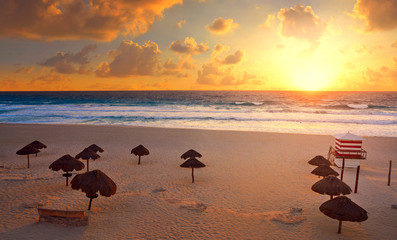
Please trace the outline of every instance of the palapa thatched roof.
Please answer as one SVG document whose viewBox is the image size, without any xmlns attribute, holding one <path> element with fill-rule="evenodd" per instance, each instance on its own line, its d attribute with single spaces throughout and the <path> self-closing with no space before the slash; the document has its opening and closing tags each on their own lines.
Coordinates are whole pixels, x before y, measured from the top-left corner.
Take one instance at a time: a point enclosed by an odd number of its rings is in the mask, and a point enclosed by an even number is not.
<svg viewBox="0 0 397 240">
<path fill-rule="evenodd" d="M 76 159 L 80 159 L 80 158 L 85 160 L 89 160 L 90 159 L 95 160 L 101 157 L 96 153 L 90 149 L 89 148 L 85 148 L 84 150 L 75 156 Z"/>
<path fill-rule="evenodd" d="M 137 156 L 140 156 L 149 155 L 149 150 L 142 145 L 138 145 L 138 146 L 134 148 L 131 150 L 131 154 L 133 154 Z"/>
<path fill-rule="evenodd" d="M 76 190 L 81 189 L 82 192 L 86 193 L 87 196 L 91 196 L 95 195 L 99 191 L 100 195 L 108 197 L 115 194 L 117 189 L 117 186 L 112 179 L 107 176 L 106 174 L 99 170 L 94 170 L 82 174 L 78 174 L 72 179 L 71 184 L 72 189 Z"/>
<path fill-rule="evenodd" d="M 24 155 L 35 154 L 41 151 L 31 145 L 27 144 L 29 145 L 27 145 L 21 149 L 16 152 L 17 155 Z"/>
<path fill-rule="evenodd" d="M 71 156 L 72 155 L 67 154 L 56 160 L 49 166 L 49 169 L 51 169 L 55 171 L 58 171 L 62 169 L 65 172 L 70 172 L 74 170 L 81 170 L 85 167 L 84 163 L 83 163 L 80 161 Z"/>
<path fill-rule="evenodd" d="M 180 165 L 180 167 L 187 168 L 201 168 L 207 166 L 195 158 L 191 157 L 193 158 L 190 158 Z"/>
<path fill-rule="evenodd" d="M 102 149 L 102 148 L 95 144 L 93 144 L 88 147 L 87 148 L 95 152 L 95 153 L 100 152 L 101 152 L 101 153 L 105 151 Z"/>
<path fill-rule="evenodd" d="M 320 155 L 318 155 L 316 156 L 309 161 L 307 162 L 310 164 L 316 166 L 325 165 L 330 166 L 330 162 L 327 159 Z"/>
<path fill-rule="evenodd" d="M 334 195 L 338 195 L 342 194 L 344 195 L 349 194 L 353 191 L 352 190 L 347 184 L 341 181 L 341 180 L 334 176 L 326 176 L 326 177 L 320 180 L 314 184 L 311 188 L 314 191 L 321 194 L 325 194 L 333 196 Z"/>
<path fill-rule="evenodd" d="M 319 176 L 328 176 L 330 175 L 339 176 L 339 173 L 334 170 L 330 167 L 326 165 L 321 165 L 319 166 L 313 170 L 312 171 L 311 173 L 316 175 Z"/>
<path fill-rule="evenodd" d="M 329 217 L 342 221 L 362 222 L 368 219 L 367 211 L 359 206 L 348 198 L 349 197 L 341 196 L 327 201 L 322 204 L 319 208 L 321 212 Z"/>
<path fill-rule="evenodd" d="M 198 158 L 202 157 L 202 155 L 196 151 L 192 149 L 189 150 L 183 154 L 181 156 L 182 159 L 193 158 L 197 158 L 198 156 Z"/>
<path fill-rule="evenodd" d="M 36 140 L 32 142 L 28 145 L 30 145 L 36 148 L 37 149 L 47 148 L 48 147 L 44 144 Z"/>
</svg>

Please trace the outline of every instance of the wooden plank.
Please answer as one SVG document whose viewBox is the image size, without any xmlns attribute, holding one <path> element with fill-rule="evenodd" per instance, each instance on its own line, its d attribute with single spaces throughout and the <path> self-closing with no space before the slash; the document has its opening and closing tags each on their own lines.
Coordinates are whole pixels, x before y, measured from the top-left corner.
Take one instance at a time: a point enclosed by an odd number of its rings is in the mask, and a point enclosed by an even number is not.
<svg viewBox="0 0 397 240">
<path fill-rule="evenodd" d="M 85 216 L 85 215 L 84 211 L 74 211 L 60 210 L 50 209 L 38 208 L 38 212 L 41 217 L 41 215 L 48 216 L 60 217 L 69 218 L 84 218 Z"/>
</svg>

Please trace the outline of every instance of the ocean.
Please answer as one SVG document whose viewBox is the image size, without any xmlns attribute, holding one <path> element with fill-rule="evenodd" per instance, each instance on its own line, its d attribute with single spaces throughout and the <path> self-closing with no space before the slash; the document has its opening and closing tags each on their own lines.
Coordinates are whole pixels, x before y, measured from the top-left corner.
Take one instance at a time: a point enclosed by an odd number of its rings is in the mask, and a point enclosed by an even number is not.
<svg viewBox="0 0 397 240">
<path fill-rule="evenodd" d="M 0 92 L 0 123 L 78 124 L 111 125 L 123 125 L 157 127 L 255 131 L 331 135 L 339 133 L 349 132 L 362 136 L 397 136 L 397 92 L 324 92 L 256 91 L 115 91 L 89 92 Z"/>
</svg>

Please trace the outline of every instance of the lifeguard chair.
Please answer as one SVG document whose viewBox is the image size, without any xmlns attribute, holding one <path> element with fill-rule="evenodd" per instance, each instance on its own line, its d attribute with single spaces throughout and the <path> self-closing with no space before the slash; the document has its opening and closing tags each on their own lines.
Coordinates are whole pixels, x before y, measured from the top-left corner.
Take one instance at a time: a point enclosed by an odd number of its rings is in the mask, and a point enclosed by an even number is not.
<svg viewBox="0 0 397 240">
<path fill-rule="evenodd" d="M 360 165 L 360 160 L 365 160 L 367 156 L 367 152 L 362 148 L 362 142 L 364 139 L 349 132 L 348 133 L 342 134 L 334 135 L 335 139 L 335 147 L 330 146 L 328 154 L 328 160 L 335 165 L 342 168 L 343 160 L 345 158 L 345 167 L 356 167 Z"/>
</svg>

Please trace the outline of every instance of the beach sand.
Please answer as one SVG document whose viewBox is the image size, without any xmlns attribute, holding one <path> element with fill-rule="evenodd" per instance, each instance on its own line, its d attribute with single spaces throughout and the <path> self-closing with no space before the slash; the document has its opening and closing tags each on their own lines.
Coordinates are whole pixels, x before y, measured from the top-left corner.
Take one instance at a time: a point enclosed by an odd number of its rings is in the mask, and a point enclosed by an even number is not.
<svg viewBox="0 0 397 240">
<path fill-rule="evenodd" d="M 117 126 L 0 124 L 0 239 L 245 239 L 397 239 L 397 209 L 392 209 L 392 204 L 397 204 L 397 138 L 377 137 L 365 137 L 363 148 L 369 152 L 367 160 L 362 161 L 358 193 L 346 195 L 368 212 L 368 220 L 364 222 L 343 222 L 342 234 L 337 234 L 338 221 L 327 217 L 319 211 L 319 206 L 329 199 L 329 195 L 321 195 L 312 191 L 311 186 L 320 178 L 309 173 L 315 168 L 306 162 L 317 155 L 326 156 L 329 146 L 334 144 L 334 138 L 329 136 L 230 131 L 220 131 Z M 101 196 L 93 201 L 91 211 L 87 211 L 89 200 L 83 192 L 66 187 L 62 172 L 55 172 L 47 168 L 51 163 L 65 154 L 74 156 L 94 142 L 105 150 L 97 161 L 90 161 L 90 170 L 100 169 L 115 181 L 118 188 L 116 194 L 110 198 Z M 38 222 L 37 206 L 44 208 L 85 211 L 89 218 L 88 226 L 74 227 Z M 208 166 L 195 170 L 195 183 L 191 184 L 191 170 L 178 167 L 183 161 L 179 156 L 192 147 L 203 155 L 199 160 Z M 30 166 L 28 170 L 26 156 L 15 155 L 16 151 L 34 140 L 38 140 L 49 146 L 35 157 L 31 155 Z M 150 150 L 150 155 L 141 157 L 141 165 L 137 165 L 138 158 L 130 153 L 131 149 L 141 143 Z M 344 180 L 353 190 L 356 169 L 345 169 Z M 387 180 L 389 160 L 395 160 L 391 186 L 387 186 Z"/>
</svg>

